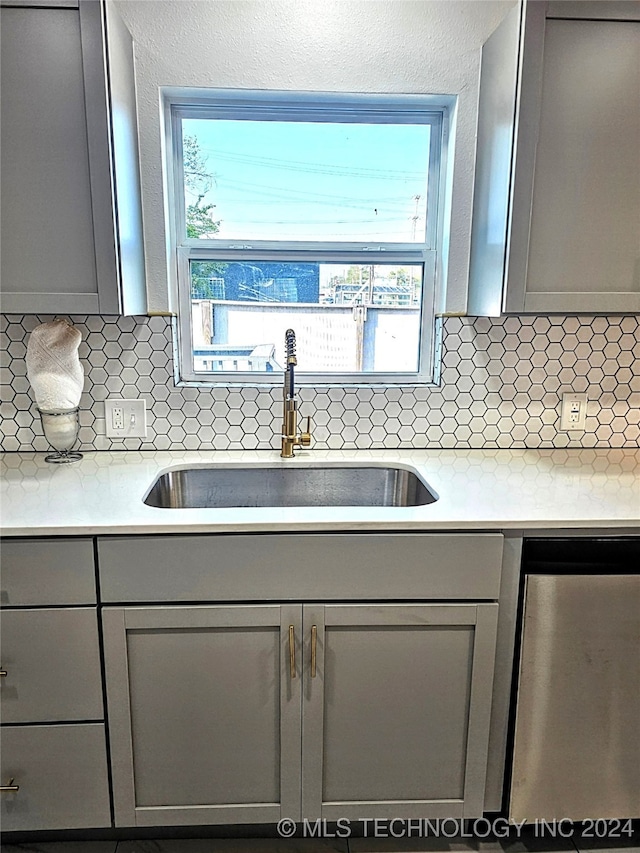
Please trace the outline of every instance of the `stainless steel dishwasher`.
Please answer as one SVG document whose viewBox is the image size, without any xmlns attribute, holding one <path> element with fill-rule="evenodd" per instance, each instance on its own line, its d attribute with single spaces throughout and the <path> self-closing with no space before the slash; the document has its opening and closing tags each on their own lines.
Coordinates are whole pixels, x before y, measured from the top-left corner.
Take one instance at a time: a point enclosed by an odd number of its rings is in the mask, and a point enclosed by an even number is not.
<svg viewBox="0 0 640 853">
<path fill-rule="evenodd" d="M 525 581 L 509 807 L 510 820 L 524 821 L 563 819 L 632 818 L 640 817 L 640 538 L 598 539 L 549 539 L 526 540 L 523 550 Z"/>
</svg>

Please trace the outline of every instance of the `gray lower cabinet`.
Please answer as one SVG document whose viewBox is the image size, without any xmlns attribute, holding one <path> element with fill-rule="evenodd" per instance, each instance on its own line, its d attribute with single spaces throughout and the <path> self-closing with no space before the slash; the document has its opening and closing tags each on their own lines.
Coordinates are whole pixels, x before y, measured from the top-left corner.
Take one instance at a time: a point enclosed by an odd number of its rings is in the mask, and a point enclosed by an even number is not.
<svg viewBox="0 0 640 853">
<path fill-rule="evenodd" d="M 171 607 L 108 607 L 103 610 L 108 707 L 116 826 L 275 822 L 281 818 L 326 818 L 476 816 L 483 813 L 497 619 L 497 604 L 284 604 Z"/>
<path fill-rule="evenodd" d="M 39 538 L 35 539 L 3 539 L 0 548 L 0 606 L 5 607 L 43 607 L 63 605 L 95 605 L 97 600 L 96 591 L 93 544 L 90 538 Z"/>
<path fill-rule="evenodd" d="M 455 600 L 466 601 L 497 600 L 500 592 L 503 535 L 487 533 L 310 533 L 116 536 L 97 538 L 102 603 L 116 604 L 202 602 L 225 601 L 343 601 L 364 599 L 375 601 L 418 600 Z"/>
<path fill-rule="evenodd" d="M 131 826 L 273 822 L 300 812 L 301 643 L 301 608 L 297 605 L 105 608 L 103 614 L 108 709 L 116 826 Z"/>
<path fill-rule="evenodd" d="M 3 726 L 0 771 L 3 788 L 0 799 L 0 814 L 3 832 L 31 830 L 49 830 L 106 827 L 111 826 L 111 819 L 104 723 L 89 724 L 18 726 Z"/>
<path fill-rule="evenodd" d="M 35 723 L 52 721 L 99 720 L 103 719 L 103 701 L 96 607 L 86 608 L 63 608 L 4 610 L 0 622 L 3 676 L 0 691 L 3 723 Z"/>
<path fill-rule="evenodd" d="M 1 290 L 3 311 L 20 313 L 113 314 L 145 314 L 146 298 L 132 40 L 112 0 L 80 0 L 74 4 L 61 0 L 37 4 L 2 0 L 1 17 Z"/>
<path fill-rule="evenodd" d="M 0 688 L 1 727 L 0 784 L 0 813 L 3 832 L 109 827 L 112 821 L 108 774 L 93 549 L 91 539 L 3 539 L 1 553 L 0 625 L 2 644 Z"/>
<path fill-rule="evenodd" d="M 332 820 L 369 818 L 476 817 L 483 814 L 498 606 L 494 604 L 399 604 L 311 605 L 304 606 L 305 651 L 303 717 L 303 817 Z"/>
</svg>

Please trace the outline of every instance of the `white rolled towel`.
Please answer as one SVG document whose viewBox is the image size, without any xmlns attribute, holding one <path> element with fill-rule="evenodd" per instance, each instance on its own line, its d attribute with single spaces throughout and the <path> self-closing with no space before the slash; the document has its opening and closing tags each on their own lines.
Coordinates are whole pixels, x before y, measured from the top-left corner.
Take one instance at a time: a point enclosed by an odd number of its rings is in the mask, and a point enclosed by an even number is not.
<svg viewBox="0 0 640 853">
<path fill-rule="evenodd" d="M 26 360 L 28 378 L 34 393 L 38 407 L 45 411 L 76 408 L 79 404 L 84 384 L 84 371 L 78 356 L 78 350 L 82 337 L 79 331 L 63 318 L 39 325 L 33 330 L 28 340 Z"/>
</svg>

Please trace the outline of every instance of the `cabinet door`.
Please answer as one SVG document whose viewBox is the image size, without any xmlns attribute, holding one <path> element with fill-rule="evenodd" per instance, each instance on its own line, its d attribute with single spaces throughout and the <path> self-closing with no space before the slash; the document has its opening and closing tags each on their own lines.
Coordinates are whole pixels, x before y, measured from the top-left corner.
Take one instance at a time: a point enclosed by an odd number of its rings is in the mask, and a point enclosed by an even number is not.
<svg viewBox="0 0 640 853">
<path fill-rule="evenodd" d="M 497 616 L 496 604 L 468 605 L 309 605 L 304 607 L 303 816 L 313 819 L 419 817 L 468 817 L 482 815 L 486 769 Z"/>
<path fill-rule="evenodd" d="M 62 605 L 87 605 L 96 603 L 96 591 L 93 546 L 91 539 L 64 538 L 10 539 L 4 538 L 0 550 L 0 605 L 10 607 Z"/>
<path fill-rule="evenodd" d="M 469 313 L 487 315 L 528 312 L 636 312 L 640 310 L 640 28 L 640 5 L 636 2 L 543 2 L 523 0 L 518 28 L 514 11 L 483 46 L 468 305 Z"/>
<path fill-rule="evenodd" d="M 301 606 L 260 606 L 108 608 L 103 611 L 108 707 L 116 826 L 132 826 L 274 822 L 300 813 Z"/>
<path fill-rule="evenodd" d="M 107 827 L 111 826 L 111 819 L 104 723 L 85 724 L 20 726 L 3 726 L 0 733 L 2 743 L 0 771 L 3 786 L 12 785 L 16 790 L 3 792 L 0 798 L 0 817 L 3 831 L 54 830 Z"/>
<path fill-rule="evenodd" d="M 526 289 L 524 311 L 640 311 L 640 21 L 546 20 L 540 118 L 535 166 Z"/>
<path fill-rule="evenodd" d="M 93 227 L 80 26 L 78 8 L 1 8 L 2 103 L 1 130 L 2 185 L 1 190 L 2 264 L 1 274 L 3 311 L 15 311 L 93 313 L 99 310 Z"/>
<path fill-rule="evenodd" d="M 146 311 L 145 279 L 132 40 L 112 3 L 81 0 L 76 6 L 47 4 L 1 8 L 1 160 L 2 302 L 4 312 L 141 314 Z"/>
<path fill-rule="evenodd" d="M 7 674 L 1 679 L 0 694 L 3 723 L 30 723 L 56 721 L 100 720 L 104 718 L 98 635 L 97 613 L 95 608 L 67 608 L 23 610 L 2 610 L 0 628 L 2 646 L 2 668 Z"/>
</svg>

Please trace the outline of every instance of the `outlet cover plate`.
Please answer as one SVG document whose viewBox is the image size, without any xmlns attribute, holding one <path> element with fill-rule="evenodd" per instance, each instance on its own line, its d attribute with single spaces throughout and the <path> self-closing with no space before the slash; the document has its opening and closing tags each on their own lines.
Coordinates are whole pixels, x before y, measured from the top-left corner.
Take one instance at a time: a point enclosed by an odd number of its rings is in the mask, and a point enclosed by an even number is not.
<svg viewBox="0 0 640 853">
<path fill-rule="evenodd" d="M 562 394 L 562 405 L 560 431 L 584 431 L 585 427 L 587 403 L 587 393 L 570 392 Z"/>
<path fill-rule="evenodd" d="M 142 399 L 124 399 L 110 398 L 105 401 L 105 414 L 106 436 L 113 438 L 147 438 L 146 400 Z"/>
</svg>

